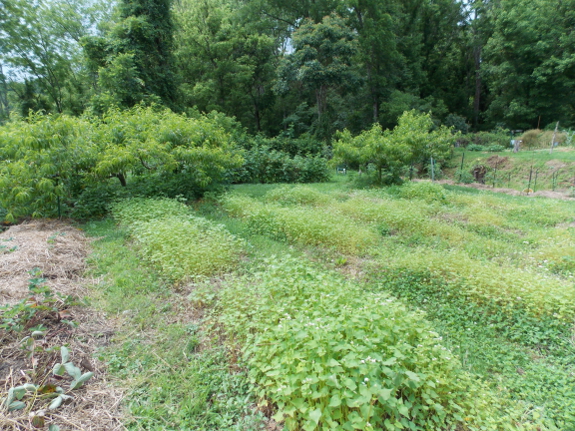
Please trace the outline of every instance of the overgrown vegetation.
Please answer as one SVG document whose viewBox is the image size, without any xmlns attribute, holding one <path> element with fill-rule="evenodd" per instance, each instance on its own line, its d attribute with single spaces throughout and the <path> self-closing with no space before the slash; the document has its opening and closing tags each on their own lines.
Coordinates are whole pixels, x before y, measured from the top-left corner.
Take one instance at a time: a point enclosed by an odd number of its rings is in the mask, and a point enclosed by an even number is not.
<svg viewBox="0 0 575 431">
<path fill-rule="evenodd" d="M 113 207 L 112 214 L 137 242 L 139 252 L 143 258 L 155 267 L 166 278 L 179 282 L 195 277 L 220 274 L 234 268 L 238 263 L 242 249 L 242 242 L 222 227 L 197 216 L 193 216 L 183 203 L 168 199 L 149 199 L 137 198 L 120 202 Z"/>
<path fill-rule="evenodd" d="M 0 185 L 4 191 L 0 196 L 0 205 L 8 210 L 6 219 L 12 221 L 21 216 L 46 217 L 69 213 L 82 198 L 83 193 L 90 194 L 90 190 L 101 190 L 91 199 L 100 200 L 114 196 L 105 186 L 111 178 L 126 187 L 132 176 L 135 183 L 144 183 L 148 194 L 199 196 L 210 185 L 221 183 L 229 169 L 240 166 L 243 161 L 240 153 L 234 150 L 229 134 L 216 120 L 207 117 L 189 118 L 168 111 L 139 107 L 128 111 L 111 110 L 104 117 L 82 119 L 65 116 L 32 115 L 27 121 L 12 121 L 0 129 Z M 128 191 L 115 192 L 125 196 Z"/>
</svg>

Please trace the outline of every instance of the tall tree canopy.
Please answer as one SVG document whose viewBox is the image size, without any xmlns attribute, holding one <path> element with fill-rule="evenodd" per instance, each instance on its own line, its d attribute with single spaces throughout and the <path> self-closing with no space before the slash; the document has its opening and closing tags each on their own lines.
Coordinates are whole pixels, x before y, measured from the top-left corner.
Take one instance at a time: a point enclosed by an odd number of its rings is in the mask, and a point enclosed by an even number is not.
<svg viewBox="0 0 575 431">
<path fill-rule="evenodd" d="M 541 115 L 541 125 L 545 126 L 559 120 L 565 125 L 575 125 L 575 1 L 563 1 L 537 0 L 529 2 L 514 0 L 502 0 L 497 8 L 491 11 L 494 30 L 486 45 L 484 70 L 492 93 L 492 98 L 486 114 L 491 123 L 501 122 L 516 127 L 525 129 L 537 127 Z"/>
<path fill-rule="evenodd" d="M 78 115 L 90 107 L 93 113 L 104 113 L 110 106 L 129 107 L 143 102 L 161 104 L 177 111 L 218 111 L 234 117 L 250 132 L 273 136 L 296 137 L 305 134 L 330 141 L 336 131 L 346 129 L 357 134 L 377 123 L 392 129 L 403 111 L 431 112 L 434 123 L 458 124 L 478 130 L 501 126 L 513 129 L 543 126 L 559 121 L 566 127 L 575 125 L 573 94 L 575 87 L 574 0 L 469 0 L 233 0 L 117 0 L 116 4 L 99 0 L 0 0 L 0 121 L 12 112 L 42 111 Z"/>
<path fill-rule="evenodd" d="M 173 69 L 173 35 L 174 29 L 171 13 L 171 0 L 121 0 L 118 8 L 120 19 L 105 38 L 84 38 L 83 43 L 93 71 L 98 73 L 98 82 L 101 90 L 106 93 L 104 99 L 111 96 L 112 100 L 122 106 L 130 107 L 141 101 L 161 102 L 173 108 L 177 108 L 176 100 L 177 96 L 175 76 Z M 95 102 L 102 102 L 101 94 Z"/>
</svg>

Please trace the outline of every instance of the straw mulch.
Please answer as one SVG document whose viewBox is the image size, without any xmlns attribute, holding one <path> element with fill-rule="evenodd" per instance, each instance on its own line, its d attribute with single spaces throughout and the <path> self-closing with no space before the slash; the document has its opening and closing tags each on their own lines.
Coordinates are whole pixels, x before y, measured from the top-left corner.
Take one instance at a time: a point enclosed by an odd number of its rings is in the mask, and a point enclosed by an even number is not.
<svg viewBox="0 0 575 431">
<path fill-rule="evenodd" d="M 0 329 L 0 404 L 11 388 L 28 383 L 61 386 L 73 399 L 55 410 L 48 410 L 50 400 L 35 398 L 33 393 L 28 393 L 23 400 L 26 404 L 26 409 L 9 412 L 0 405 L 0 430 L 18 430 L 47 429 L 50 424 L 56 424 L 61 431 L 75 430 L 98 431 L 124 430 L 121 406 L 122 391 L 109 382 L 104 364 L 94 357 L 95 350 L 108 344 L 114 331 L 113 323 L 103 315 L 82 303 L 82 298 L 86 296 L 88 282 L 83 277 L 89 244 L 81 231 L 65 223 L 56 221 L 35 221 L 11 227 L 0 235 L 0 305 L 12 306 L 23 300 L 43 304 L 43 295 L 37 295 L 32 298 L 28 285 L 34 271 L 45 280 L 41 285 L 48 286 L 51 292 L 60 295 L 48 310 L 37 311 L 21 332 Z M 60 359 L 59 348 L 63 344 L 69 348 L 71 361 L 83 372 L 92 371 L 95 375 L 80 388 L 68 392 L 71 377 L 54 377 L 51 370 Z M 32 347 L 25 348 L 21 339 L 30 334 L 31 328 L 43 324 L 45 334 L 35 341 Z M 34 428 L 31 421 L 33 416 L 43 416 L 45 423 L 44 427 Z M 74 321 L 78 326 L 71 326 L 65 321 Z M 74 297 L 73 301 L 62 299 L 69 296 Z"/>
</svg>

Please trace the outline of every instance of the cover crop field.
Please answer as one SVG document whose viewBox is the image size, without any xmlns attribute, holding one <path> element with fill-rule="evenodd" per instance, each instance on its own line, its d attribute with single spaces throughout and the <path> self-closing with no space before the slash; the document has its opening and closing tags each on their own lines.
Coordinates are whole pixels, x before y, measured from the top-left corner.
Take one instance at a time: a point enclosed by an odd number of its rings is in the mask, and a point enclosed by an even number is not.
<svg viewBox="0 0 575 431">
<path fill-rule="evenodd" d="M 534 424 L 551 429 L 573 429 L 575 425 L 574 407 L 575 393 L 573 320 L 575 316 L 575 232 L 573 202 L 508 196 L 455 187 L 445 188 L 433 183 L 421 182 L 380 190 L 358 191 L 320 185 L 271 188 L 266 192 L 251 186 L 239 187 L 220 201 L 227 215 L 242 221 L 239 233 L 265 236 L 290 243 L 321 266 L 330 266 L 354 282 L 361 293 L 347 294 L 344 303 L 352 304 L 357 297 L 368 310 L 378 301 L 370 295 L 384 294 L 397 299 L 413 312 L 424 312 L 424 319 L 437 334 L 438 345 L 456 359 L 456 373 L 486 384 L 489 389 L 471 397 L 478 413 L 466 413 L 463 423 L 489 424 L 488 416 L 502 421 L 493 429 L 504 427 L 506 414 L 509 426 Z M 409 414 L 393 416 L 407 427 L 414 423 L 414 408 L 425 404 L 422 399 L 415 402 L 407 394 L 397 391 L 409 405 Z M 426 364 L 411 369 L 425 376 L 444 375 L 445 371 L 431 372 Z M 434 388 L 444 403 L 452 391 Z M 489 396 L 497 396 L 498 404 L 487 400 L 485 406 L 476 407 Z M 362 305 L 356 305 L 356 316 L 362 315 Z M 458 404 L 469 396 L 456 396 Z M 384 420 L 379 426 L 393 429 Z M 454 409 L 447 416 L 460 417 Z M 380 305 L 380 318 L 387 321 Z M 373 350 L 382 353 L 381 346 Z"/>
<path fill-rule="evenodd" d="M 125 427 L 135 430 L 402 430 L 575 430 L 575 205 L 574 201 L 512 196 L 428 182 L 411 182 L 389 188 L 358 190 L 340 176 L 334 182 L 308 185 L 243 185 L 188 205 L 176 199 L 128 199 L 112 207 L 112 218 L 85 223 L 84 231 L 94 238 L 89 264 L 94 283 L 91 305 L 107 315 L 116 328 L 111 344 L 97 352 L 97 359 L 106 365 L 111 380 L 125 389 Z"/>
<path fill-rule="evenodd" d="M 176 411 L 174 429 L 201 423 L 204 429 L 258 429 L 262 427 L 293 430 L 412 429 L 573 429 L 575 425 L 575 354 L 573 326 L 575 315 L 575 249 L 574 202 L 511 196 L 425 182 L 414 182 L 384 189 L 356 190 L 343 181 L 306 186 L 238 185 L 226 194 L 202 200 L 192 209 L 174 200 L 130 200 L 117 205 L 113 212 L 121 231 L 103 223 L 108 236 L 124 231 L 137 257 L 176 293 L 152 300 L 160 317 L 175 294 L 188 319 L 191 310 L 196 319 L 186 325 L 178 324 L 181 337 L 194 340 L 187 354 L 196 359 L 178 364 L 188 373 L 188 392 L 196 393 L 206 386 L 223 398 L 216 404 L 208 397 L 191 410 L 184 399 L 170 396 L 169 411 Z M 136 428 L 159 421 L 159 412 L 149 407 L 158 402 L 154 387 L 165 385 L 168 392 L 177 392 L 182 384 L 165 382 L 157 375 L 132 394 Z M 213 366 L 213 352 L 228 352 L 216 357 L 233 370 L 223 380 L 205 382 L 198 369 L 208 355 Z M 146 354 L 129 341 L 129 348 L 112 353 L 111 366 Z M 140 371 L 159 365 L 153 361 L 140 363 Z M 158 326 L 155 331 L 175 330 L 172 323 Z M 92 223 L 87 229 L 102 229 L 102 224 Z M 163 370 L 166 380 L 172 373 L 169 368 Z M 225 382 L 232 377 L 237 380 L 233 386 Z M 129 294 L 138 302 L 138 291 Z"/>
</svg>

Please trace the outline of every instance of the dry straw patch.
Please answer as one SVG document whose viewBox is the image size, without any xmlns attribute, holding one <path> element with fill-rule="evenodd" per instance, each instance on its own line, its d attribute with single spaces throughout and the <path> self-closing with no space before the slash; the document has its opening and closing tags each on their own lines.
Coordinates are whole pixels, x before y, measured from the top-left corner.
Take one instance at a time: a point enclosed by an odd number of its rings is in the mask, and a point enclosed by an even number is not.
<svg viewBox="0 0 575 431">
<path fill-rule="evenodd" d="M 85 267 L 85 258 L 87 254 L 87 241 L 81 231 L 63 222 L 51 221 L 39 221 L 13 226 L 0 235 L 0 260 L 0 305 L 15 302 L 28 296 L 28 281 L 30 277 L 29 271 L 38 267 L 42 272 L 42 277 L 47 279 L 47 285 L 55 292 L 67 295 L 80 295 L 86 292 L 80 283 Z"/>
<path fill-rule="evenodd" d="M 42 348 L 31 356 L 22 348 L 21 339 L 30 332 L 27 327 L 22 333 L 0 330 L 0 399 L 5 398 L 10 388 L 28 383 L 60 386 L 66 390 L 71 379 L 67 376 L 58 379 L 51 374 L 54 364 L 60 361 L 59 346 L 66 345 L 71 352 L 71 361 L 84 372 L 93 371 L 95 375 L 80 388 L 67 392 L 74 397 L 70 402 L 55 410 L 47 410 L 47 401 L 33 400 L 32 395 L 25 398 L 27 405 L 26 409 L 9 412 L 0 410 L 0 430 L 31 430 L 30 414 L 41 410 L 45 416 L 45 430 L 51 424 L 57 424 L 61 431 L 72 430 L 108 431 L 124 429 L 121 410 L 122 390 L 113 387 L 107 378 L 105 365 L 93 357 L 96 349 L 107 344 L 114 331 L 112 322 L 102 314 L 85 306 L 65 306 L 63 302 L 58 306 L 59 312 L 36 313 L 42 318 L 30 323 L 34 326 L 41 323 L 47 328 L 43 337 L 35 343 Z M 36 221 L 15 226 L 0 234 L 0 261 L 0 305 L 14 304 L 30 296 L 29 288 L 30 272 L 37 267 L 52 293 L 81 298 L 86 294 L 87 281 L 82 277 L 85 269 L 85 259 L 89 250 L 89 243 L 81 231 L 63 222 L 55 221 Z M 77 323 L 76 329 L 62 322 L 64 317 Z M 56 345 L 56 350 L 48 351 Z"/>
</svg>

